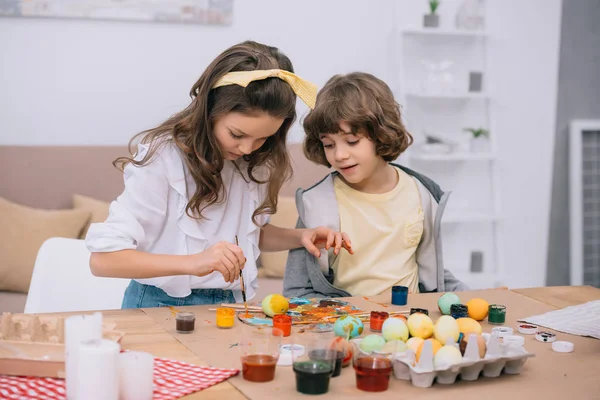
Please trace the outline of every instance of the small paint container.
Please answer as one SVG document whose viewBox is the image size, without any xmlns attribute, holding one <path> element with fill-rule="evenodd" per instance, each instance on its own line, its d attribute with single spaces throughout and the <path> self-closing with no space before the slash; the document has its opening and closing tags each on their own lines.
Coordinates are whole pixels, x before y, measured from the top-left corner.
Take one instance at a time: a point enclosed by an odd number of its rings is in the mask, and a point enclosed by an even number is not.
<svg viewBox="0 0 600 400">
<path fill-rule="evenodd" d="M 538 330 L 538 326 L 530 324 L 520 324 L 519 326 L 518 324 L 518 329 L 519 333 L 529 335 L 536 334 L 537 330 Z"/>
<path fill-rule="evenodd" d="M 284 315 L 275 315 L 273 318 L 273 328 L 277 328 L 281 330 L 283 332 L 283 336 L 285 337 L 290 336 L 291 332 L 292 322 L 292 317 L 288 315 L 282 314 Z"/>
<path fill-rule="evenodd" d="M 450 308 L 450 314 L 453 318 L 457 319 L 460 318 L 464 318 L 468 317 L 468 306 L 467 306 L 463 304 L 452 304 Z"/>
<path fill-rule="evenodd" d="M 410 310 L 410 314 L 408 315 L 411 315 L 415 313 L 422 313 L 426 315 L 428 315 L 428 311 L 427 309 L 419 308 L 411 308 Z"/>
<path fill-rule="evenodd" d="M 498 337 L 503 338 L 512 335 L 513 335 L 514 329 L 509 327 L 503 326 L 499 326 L 501 327 L 496 327 L 492 328 L 492 332 L 498 334 Z"/>
<path fill-rule="evenodd" d="M 389 313 L 385 312 L 373 311 L 371 311 L 370 316 L 370 331 L 375 332 L 381 332 L 382 330 L 382 326 L 385 320 L 389 318 Z"/>
<path fill-rule="evenodd" d="M 555 334 L 550 332 L 538 331 L 535 337 L 538 341 L 546 343 L 551 343 L 556 341 L 556 336 Z"/>
<path fill-rule="evenodd" d="M 176 315 L 176 331 L 179 333 L 185 333 L 183 334 L 192 333 L 195 329 L 195 314 L 191 312 L 178 312 Z"/>
<path fill-rule="evenodd" d="M 394 305 L 406 305 L 407 303 L 408 291 L 408 287 L 404 286 L 393 286 L 392 289 L 391 299 L 391 303 Z"/>
<path fill-rule="evenodd" d="M 506 315 L 506 308 L 504 305 L 494 304 L 490 304 L 488 311 L 488 323 L 496 325 L 500 325 L 505 323 Z"/>
<path fill-rule="evenodd" d="M 221 328 L 226 329 L 232 328 L 234 326 L 235 316 L 235 311 L 234 309 L 222 307 L 223 308 L 217 308 L 216 313 L 216 323 L 217 327 Z"/>
</svg>

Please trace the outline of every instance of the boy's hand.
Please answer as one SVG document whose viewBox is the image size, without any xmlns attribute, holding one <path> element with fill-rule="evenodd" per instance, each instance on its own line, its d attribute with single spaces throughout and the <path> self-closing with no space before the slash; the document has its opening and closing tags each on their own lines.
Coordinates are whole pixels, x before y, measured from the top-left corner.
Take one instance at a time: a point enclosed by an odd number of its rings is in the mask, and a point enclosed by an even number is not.
<svg viewBox="0 0 600 400">
<path fill-rule="evenodd" d="M 321 226 L 313 229 L 307 229 L 302 233 L 301 240 L 302 245 L 312 254 L 316 257 L 320 257 L 320 248 L 324 248 L 328 251 L 332 246 L 334 249 L 334 254 L 338 254 L 342 247 L 346 249 L 351 255 L 353 252 L 350 240 L 346 233 L 341 232 L 337 232 L 329 228 Z"/>
</svg>

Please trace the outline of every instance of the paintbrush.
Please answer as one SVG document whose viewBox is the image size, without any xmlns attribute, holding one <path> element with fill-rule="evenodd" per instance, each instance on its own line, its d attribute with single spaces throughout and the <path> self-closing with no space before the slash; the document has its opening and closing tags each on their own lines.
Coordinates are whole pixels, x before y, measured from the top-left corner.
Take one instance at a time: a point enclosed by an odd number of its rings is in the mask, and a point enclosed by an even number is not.
<svg viewBox="0 0 600 400">
<path fill-rule="evenodd" d="M 247 316 L 249 315 L 248 310 L 246 295 L 245 286 L 243 275 L 243 270 L 244 269 L 240 270 L 240 276 L 242 292 L 242 296 L 244 304 L 245 310 L 245 315 Z M 239 248 L 239 244 L 237 235 L 235 235 L 235 243 Z"/>
</svg>

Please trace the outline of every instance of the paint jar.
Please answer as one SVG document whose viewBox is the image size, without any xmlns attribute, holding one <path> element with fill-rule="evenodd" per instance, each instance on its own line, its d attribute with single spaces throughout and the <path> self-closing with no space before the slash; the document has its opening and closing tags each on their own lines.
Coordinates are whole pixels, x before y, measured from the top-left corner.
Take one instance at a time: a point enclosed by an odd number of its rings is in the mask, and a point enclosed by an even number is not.
<svg viewBox="0 0 600 400">
<path fill-rule="evenodd" d="M 371 311 L 370 316 L 370 331 L 373 332 L 381 332 L 382 330 L 382 326 L 384 321 L 389 318 L 389 313 L 385 312 Z"/>
<path fill-rule="evenodd" d="M 504 305 L 490 304 L 488 311 L 488 322 L 491 324 L 500 325 L 505 323 L 506 313 L 506 308 Z"/>
<path fill-rule="evenodd" d="M 410 311 L 410 315 L 414 314 L 415 313 L 422 313 L 426 315 L 428 315 L 428 311 L 427 309 L 419 308 L 411 308 Z"/>
<path fill-rule="evenodd" d="M 275 315 L 273 318 L 273 327 L 279 329 L 283 332 L 283 336 L 286 337 L 290 336 L 291 332 L 292 322 L 292 317 L 288 315 L 282 314 L 284 315 Z"/>
<path fill-rule="evenodd" d="M 407 305 L 408 287 L 404 286 L 403 286 L 393 286 L 392 289 L 391 303 L 394 305 Z"/>
<path fill-rule="evenodd" d="M 241 338 L 239 345 L 242 367 L 242 376 L 244 380 L 255 382 L 268 382 L 274 379 L 276 367 L 279 356 L 279 351 L 283 334 L 280 329 L 275 328 L 257 329 L 250 329 L 246 328 L 241 331 Z"/>
<path fill-rule="evenodd" d="M 356 386 L 359 390 L 371 392 L 380 392 L 388 390 L 390 378 L 393 370 L 392 361 L 386 355 L 374 353 L 370 354 L 360 350 L 359 345 L 353 342 L 353 364 L 356 376 Z"/>
<path fill-rule="evenodd" d="M 217 308 L 216 313 L 216 323 L 217 327 L 221 328 L 226 329 L 232 328 L 234 326 L 235 316 L 235 311 L 234 309 L 222 307 L 223 308 Z"/>
<path fill-rule="evenodd" d="M 463 304 L 452 304 L 450 307 L 450 314 L 453 318 L 457 319 L 460 318 L 464 318 L 468 317 L 468 306 L 467 306 Z"/>
<path fill-rule="evenodd" d="M 192 333 L 195 329 L 195 314 L 191 312 L 178 312 L 176 315 L 176 331 L 179 333 L 185 333 L 183 334 Z"/>
</svg>

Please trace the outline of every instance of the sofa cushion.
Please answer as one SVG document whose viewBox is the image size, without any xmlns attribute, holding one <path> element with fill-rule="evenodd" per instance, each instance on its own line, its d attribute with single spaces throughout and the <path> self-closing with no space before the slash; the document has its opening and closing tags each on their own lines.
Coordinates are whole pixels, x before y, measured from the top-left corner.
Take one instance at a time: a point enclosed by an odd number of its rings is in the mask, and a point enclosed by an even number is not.
<svg viewBox="0 0 600 400">
<path fill-rule="evenodd" d="M 73 195 L 73 205 L 75 209 L 87 211 L 91 213 L 91 217 L 87 224 L 84 227 L 80 235 L 79 239 L 85 239 L 89 226 L 93 223 L 99 223 L 104 222 L 108 218 L 110 203 L 85 196 L 77 194 Z"/>
<path fill-rule="evenodd" d="M 261 252 L 259 259 L 260 268 L 259 271 L 259 277 L 283 278 L 285 270 L 285 266 L 287 261 L 288 251 L 280 252 Z M 295 204 L 294 197 L 281 196 L 278 200 L 278 208 L 276 213 L 271 216 L 270 223 L 276 226 L 284 228 L 295 228 L 298 216 Z"/>
<path fill-rule="evenodd" d="M 4 290 L 27 293 L 37 253 L 44 241 L 52 237 L 77 238 L 90 217 L 90 212 L 83 210 L 48 210 L 32 208 L 13 203 L 0 197 L 0 221 L 2 221 L 2 228 L 0 232 L 0 290 Z"/>
</svg>

